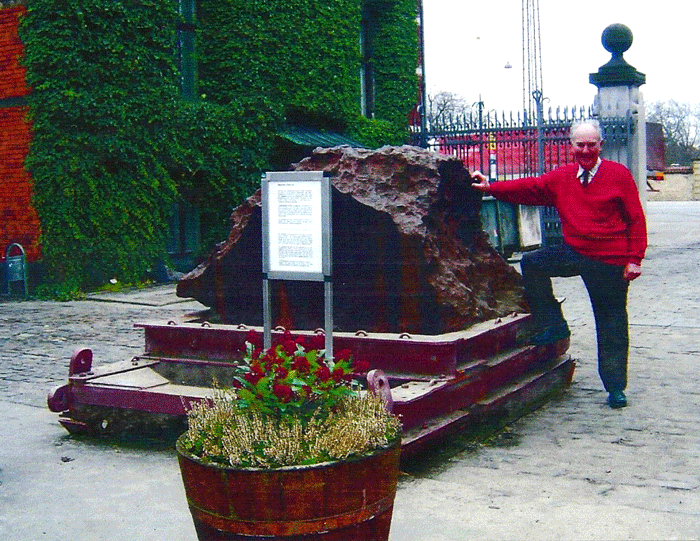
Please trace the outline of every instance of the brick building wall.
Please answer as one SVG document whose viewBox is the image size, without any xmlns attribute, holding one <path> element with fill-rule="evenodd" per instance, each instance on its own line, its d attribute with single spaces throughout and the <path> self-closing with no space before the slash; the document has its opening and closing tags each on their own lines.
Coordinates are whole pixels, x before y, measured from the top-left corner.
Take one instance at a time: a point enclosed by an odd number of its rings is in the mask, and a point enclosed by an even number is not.
<svg viewBox="0 0 700 541">
<path fill-rule="evenodd" d="M 31 204 L 32 190 L 32 179 L 24 169 L 24 161 L 28 151 L 31 134 L 31 129 L 26 120 L 27 108 L 23 100 L 28 92 L 25 76 L 25 70 L 21 63 L 23 48 L 17 32 L 20 17 L 27 11 L 23 5 L 9 5 L 0 3 L 0 257 L 4 258 L 6 248 L 12 243 L 18 243 L 22 245 L 30 262 L 40 257 L 40 248 L 38 242 L 40 228 L 38 216 Z"/>
</svg>

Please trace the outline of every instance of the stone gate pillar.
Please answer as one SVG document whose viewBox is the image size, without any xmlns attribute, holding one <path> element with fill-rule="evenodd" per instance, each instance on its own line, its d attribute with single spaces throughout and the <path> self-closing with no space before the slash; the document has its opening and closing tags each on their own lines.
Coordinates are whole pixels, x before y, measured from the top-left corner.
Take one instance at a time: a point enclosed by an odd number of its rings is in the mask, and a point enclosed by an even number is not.
<svg viewBox="0 0 700 541">
<path fill-rule="evenodd" d="M 603 157 L 625 164 L 631 171 L 636 181 L 642 203 L 646 206 L 646 121 L 643 97 L 639 87 L 646 82 L 646 77 L 623 59 L 623 53 L 630 48 L 633 38 L 631 30 L 623 24 L 614 24 L 607 27 L 602 34 L 602 43 L 605 49 L 612 54 L 612 58 L 595 73 L 590 74 L 589 81 L 599 89 L 594 102 L 594 115 L 598 117 L 602 124 L 610 129 L 601 153 Z"/>
</svg>

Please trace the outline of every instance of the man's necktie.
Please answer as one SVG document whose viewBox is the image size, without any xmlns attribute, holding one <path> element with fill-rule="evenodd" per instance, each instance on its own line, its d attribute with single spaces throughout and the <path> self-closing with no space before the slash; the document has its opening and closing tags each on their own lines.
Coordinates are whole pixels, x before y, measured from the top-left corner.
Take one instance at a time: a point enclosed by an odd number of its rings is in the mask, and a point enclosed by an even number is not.
<svg viewBox="0 0 700 541">
<path fill-rule="evenodd" d="M 582 184 L 584 187 L 588 185 L 589 181 L 589 172 L 588 170 L 584 170 L 582 177 Z"/>
</svg>

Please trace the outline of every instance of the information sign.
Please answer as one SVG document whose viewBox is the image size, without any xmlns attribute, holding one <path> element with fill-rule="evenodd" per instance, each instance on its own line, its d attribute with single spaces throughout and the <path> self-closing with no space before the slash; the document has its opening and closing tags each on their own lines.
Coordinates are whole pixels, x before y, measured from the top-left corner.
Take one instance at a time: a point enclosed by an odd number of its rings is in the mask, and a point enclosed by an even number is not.
<svg viewBox="0 0 700 541">
<path fill-rule="evenodd" d="M 263 174 L 261 183 L 263 212 L 262 223 L 263 309 L 264 345 L 267 350 L 271 344 L 272 304 L 270 280 L 294 280 L 323 281 L 324 291 L 324 317 L 326 357 L 333 359 L 332 331 L 333 327 L 333 302 L 331 245 L 331 199 L 330 178 L 320 170 L 300 172 L 268 172 Z"/>
<path fill-rule="evenodd" d="M 263 174 L 262 181 L 263 209 L 263 271 L 271 279 L 312 280 L 321 281 L 331 274 L 330 263 L 330 180 L 320 171 L 308 172 L 270 172 Z"/>
</svg>

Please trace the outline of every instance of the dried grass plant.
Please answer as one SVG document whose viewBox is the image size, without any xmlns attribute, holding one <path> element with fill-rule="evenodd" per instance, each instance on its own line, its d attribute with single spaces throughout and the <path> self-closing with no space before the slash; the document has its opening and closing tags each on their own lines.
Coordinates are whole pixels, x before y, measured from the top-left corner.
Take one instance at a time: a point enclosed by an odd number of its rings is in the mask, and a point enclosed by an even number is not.
<svg viewBox="0 0 700 541">
<path fill-rule="evenodd" d="M 386 446 L 399 436 L 401 428 L 398 418 L 387 411 L 381 398 L 370 393 L 358 393 L 343 397 L 330 409 L 318 408 L 310 418 L 296 415 L 277 415 L 261 412 L 253 408 L 240 408 L 234 392 L 218 389 L 213 399 L 192 407 L 188 413 L 188 430 L 180 440 L 186 451 L 208 463 L 239 468 L 273 468 L 298 465 L 308 465 L 345 459 L 357 455 L 361 455 Z"/>
</svg>

